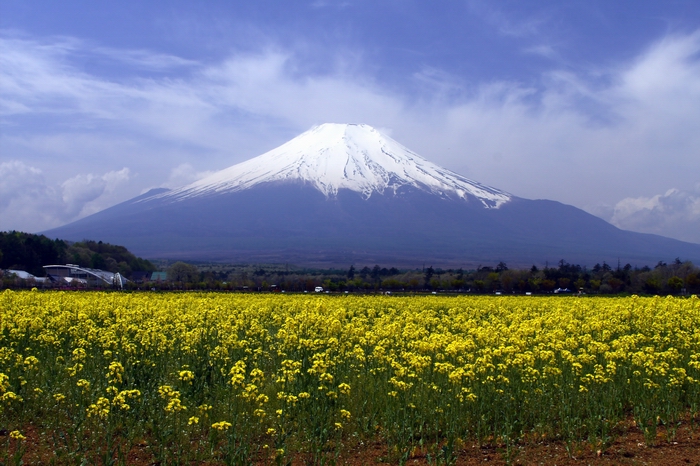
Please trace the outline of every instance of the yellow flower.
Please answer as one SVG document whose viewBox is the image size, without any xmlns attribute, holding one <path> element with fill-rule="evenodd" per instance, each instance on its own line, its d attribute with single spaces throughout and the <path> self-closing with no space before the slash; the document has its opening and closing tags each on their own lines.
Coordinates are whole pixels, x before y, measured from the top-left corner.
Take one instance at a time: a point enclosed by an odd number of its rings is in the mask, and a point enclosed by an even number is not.
<svg viewBox="0 0 700 466">
<path fill-rule="evenodd" d="M 225 431 L 232 427 L 232 424 L 226 421 L 219 421 L 221 422 L 213 423 L 211 427 L 219 431 Z"/>
<path fill-rule="evenodd" d="M 15 430 L 11 432 L 10 433 L 10 438 L 21 441 L 22 439 L 23 441 L 26 437 L 19 432 L 21 431 Z"/>
<path fill-rule="evenodd" d="M 24 361 L 25 370 L 31 370 L 36 369 L 39 362 L 39 360 L 34 356 L 28 356 Z"/>
<path fill-rule="evenodd" d="M 159 387 L 158 391 L 160 396 L 165 399 L 170 398 L 175 398 L 180 396 L 180 395 L 179 391 L 173 390 L 172 386 L 166 385 L 164 385 Z"/>
<path fill-rule="evenodd" d="M 168 403 L 168 405 L 164 408 L 166 412 L 172 413 L 176 413 L 187 409 L 186 406 L 185 406 L 181 404 L 181 400 L 178 398 L 171 398 Z"/>
<path fill-rule="evenodd" d="M 209 411 L 213 408 L 212 407 L 211 405 L 203 404 L 196 408 L 200 411 L 199 412 L 206 416 L 208 411 Z"/>
<path fill-rule="evenodd" d="M 230 383 L 235 386 L 244 384 L 245 376 L 246 364 L 243 360 L 238 360 L 228 373 L 231 377 Z"/>
<path fill-rule="evenodd" d="M 97 417 L 104 420 L 109 416 L 110 410 L 110 403 L 109 399 L 103 397 L 99 397 L 96 403 L 90 405 L 86 410 L 88 417 Z"/>
<path fill-rule="evenodd" d="M 84 348 L 80 347 L 74 349 L 72 353 L 72 357 L 75 361 L 80 362 L 85 360 L 87 356 L 87 354 Z"/>
<path fill-rule="evenodd" d="M 69 374 L 69 376 L 73 377 L 79 372 L 83 370 L 84 366 L 82 363 L 76 363 L 72 366 L 66 368 L 66 370 Z"/>
<path fill-rule="evenodd" d="M 136 398 L 141 396 L 141 392 L 135 389 L 133 390 L 128 390 L 122 391 L 115 395 L 114 399 L 112 400 L 112 404 L 118 407 L 123 410 L 130 410 L 130 405 L 126 403 L 126 399 Z"/>
<path fill-rule="evenodd" d="M 113 360 L 108 367 L 108 371 L 106 375 L 110 383 L 122 383 L 123 380 L 124 368 L 122 364 Z"/>
<path fill-rule="evenodd" d="M 0 400 L 5 401 L 15 401 L 22 402 L 23 398 L 19 396 L 15 393 L 11 391 L 7 391 L 7 392 L 3 394 L 0 398 Z"/>
<path fill-rule="evenodd" d="M 0 372 L 0 393 L 2 393 L 6 391 L 9 387 L 9 377 L 5 374 Z"/>
</svg>

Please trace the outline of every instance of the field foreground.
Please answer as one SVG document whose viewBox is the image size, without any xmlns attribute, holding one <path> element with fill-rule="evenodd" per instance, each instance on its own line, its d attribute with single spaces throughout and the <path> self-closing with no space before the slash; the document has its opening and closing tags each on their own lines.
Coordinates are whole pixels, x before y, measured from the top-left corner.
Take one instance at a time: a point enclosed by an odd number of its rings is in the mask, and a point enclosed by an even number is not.
<svg viewBox="0 0 700 466">
<path fill-rule="evenodd" d="M 690 298 L 388 297 L 197 294 L 42 293 L 5 291 L 0 296 L 0 462 L 34 464 L 325 464 L 331 463 L 484 464 L 700 464 L 699 404 L 700 400 L 700 299 Z"/>
</svg>

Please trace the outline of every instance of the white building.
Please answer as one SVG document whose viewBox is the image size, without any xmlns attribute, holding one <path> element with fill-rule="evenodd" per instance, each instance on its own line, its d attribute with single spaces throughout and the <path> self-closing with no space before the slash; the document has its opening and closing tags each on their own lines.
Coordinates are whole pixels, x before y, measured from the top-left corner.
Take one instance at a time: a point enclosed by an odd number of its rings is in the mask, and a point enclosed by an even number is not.
<svg viewBox="0 0 700 466">
<path fill-rule="evenodd" d="M 52 282 L 63 281 L 70 284 L 78 283 L 90 286 L 109 287 L 113 286 L 122 289 L 128 280 L 118 273 L 114 273 L 98 269 L 83 267 L 73 264 L 67 264 L 65 265 L 51 265 L 43 266 L 47 274 L 47 276 Z"/>
<path fill-rule="evenodd" d="M 25 271 L 21 270 L 13 270 L 11 269 L 4 272 L 9 275 L 14 275 L 18 278 L 24 280 L 31 280 L 37 283 L 42 283 L 48 280 L 44 277 L 37 277 Z"/>
</svg>

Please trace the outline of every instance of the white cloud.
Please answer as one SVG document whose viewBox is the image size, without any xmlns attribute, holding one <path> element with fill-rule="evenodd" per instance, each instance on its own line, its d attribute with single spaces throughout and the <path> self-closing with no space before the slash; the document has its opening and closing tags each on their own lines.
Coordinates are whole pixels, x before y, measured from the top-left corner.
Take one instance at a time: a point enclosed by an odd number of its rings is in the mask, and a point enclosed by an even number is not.
<svg viewBox="0 0 700 466">
<path fill-rule="evenodd" d="M 44 177 L 39 169 L 27 165 L 19 161 L 14 160 L 7 162 L 0 163 L 0 230 L 6 230 L 13 229 L 23 231 L 35 231 L 42 228 L 46 225 L 57 225 L 56 213 L 61 211 L 59 192 L 46 184 Z"/>
<path fill-rule="evenodd" d="M 700 59 L 700 33 L 668 38 L 656 44 L 631 63 L 611 69 L 596 69 L 584 74 L 575 74 L 571 71 L 553 70 L 544 76 L 543 87 L 525 87 L 518 83 L 501 83 L 483 87 L 475 97 L 448 108 L 448 138 L 434 137 L 435 141 L 449 141 L 445 148 L 458 147 L 475 158 L 459 163 L 454 157 L 452 166 L 463 171 L 470 170 L 470 175 L 526 197 L 545 197 L 579 205 L 608 202 L 626 197 L 632 192 L 658 193 L 667 186 L 692 184 L 700 169 L 700 132 L 693 128 L 700 127 Z M 640 84 L 660 80 L 650 88 Z"/>
<path fill-rule="evenodd" d="M 214 171 L 197 171 L 190 163 L 186 163 L 178 165 L 171 170 L 170 175 L 167 181 L 161 185 L 161 187 L 170 188 L 174 188 L 186 185 L 206 177 L 214 173 Z"/>
<path fill-rule="evenodd" d="M 352 4 L 348 1 L 334 1 L 336 2 L 321 0 L 317 0 L 310 3 L 310 7 L 315 9 L 324 8 L 330 7 L 343 8 L 350 6 Z"/>
<path fill-rule="evenodd" d="M 94 52 L 104 55 L 105 58 L 111 61 L 118 61 L 130 66 L 149 70 L 164 71 L 181 67 L 189 67 L 199 65 L 196 61 L 181 58 L 173 55 L 154 53 L 147 50 L 126 50 L 103 47 L 95 47 Z"/>
<path fill-rule="evenodd" d="M 99 175 L 89 174 L 78 175 L 71 178 L 62 183 L 61 188 L 65 216 L 69 218 L 79 218 L 100 211 L 109 206 L 105 201 L 110 202 L 110 194 L 113 194 L 118 187 L 129 181 L 130 176 L 130 172 L 128 168 L 124 168 L 118 171 L 112 171 L 100 176 Z"/>
<path fill-rule="evenodd" d="M 0 162 L 0 230 L 14 229 L 24 231 L 39 231 L 66 223 L 96 212 L 116 203 L 114 195 L 118 188 L 130 180 L 129 168 L 108 172 L 100 176 L 89 174 L 74 176 L 56 187 L 47 182 L 41 170 L 18 161 Z"/>
<path fill-rule="evenodd" d="M 523 50 L 524 53 L 536 55 L 549 59 L 554 60 L 561 60 L 561 56 L 559 54 L 552 45 L 546 44 L 529 47 Z"/>
<path fill-rule="evenodd" d="M 86 175 L 78 175 L 65 181 L 62 185 L 62 200 L 65 205 L 67 213 L 72 216 L 79 214 L 83 208 L 84 205 L 100 196 L 104 192 L 105 184 L 104 180 L 91 174 Z"/>
<path fill-rule="evenodd" d="M 28 166 L 19 161 L 11 161 L 9 162 L 0 163 L 0 208 L 7 208 L 13 199 L 19 196 L 35 196 L 44 194 L 44 181 L 40 170 L 34 167 Z"/>
<path fill-rule="evenodd" d="M 373 119 L 397 118 L 403 110 L 404 105 L 400 98 L 375 84 L 358 76 L 346 76 L 342 74 L 295 77 L 293 56 L 275 51 L 268 51 L 261 55 L 235 56 L 219 66 L 208 68 L 197 82 L 198 89 L 204 89 L 200 95 L 210 101 L 229 108 L 241 110 L 257 116 L 269 117 L 290 123 L 305 129 L 314 124 L 328 121 L 337 122 L 362 122 L 371 115 Z"/>
<path fill-rule="evenodd" d="M 617 203 L 610 222 L 623 229 L 664 235 L 691 242 L 700 243 L 700 182 L 694 191 L 682 191 L 678 189 L 670 189 L 666 193 L 649 197 L 627 198 Z"/>
<path fill-rule="evenodd" d="M 502 35 L 516 37 L 523 37 L 532 36 L 538 33 L 546 23 L 548 18 L 542 15 L 513 20 L 510 15 L 504 14 L 502 10 L 494 6 L 494 2 L 486 2 L 475 0 L 471 0 L 468 4 L 472 12 L 477 15 L 486 23 L 493 27 Z"/>
</svg>

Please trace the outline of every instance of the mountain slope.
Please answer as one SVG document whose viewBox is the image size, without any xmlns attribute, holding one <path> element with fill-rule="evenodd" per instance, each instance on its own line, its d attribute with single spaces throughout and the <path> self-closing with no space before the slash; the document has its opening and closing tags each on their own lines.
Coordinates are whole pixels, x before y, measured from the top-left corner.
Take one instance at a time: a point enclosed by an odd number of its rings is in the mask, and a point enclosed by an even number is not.
<svg viewBox="0 0 700 466">
<path fill-rule="evenodd" d="M 480 184 L 432 164 L 372 128 L 362 125 L 322 125 L 267 153 L 179 189 L 149 193 L 47 233 L 69 239 L 96 238 L 125 245 L 143 256 L 246 262 L 288 262 L 331 265 L 359 263 L 462 265 L 505 261 L 514 266 L 564 259 L 583 264 L 620 260 L 640 265 L 678 258 L 700 261 L 700 246 L 657 236 L 623 231 L 579 209 L 552 201 L 526 200 Z"/>
</svg>

